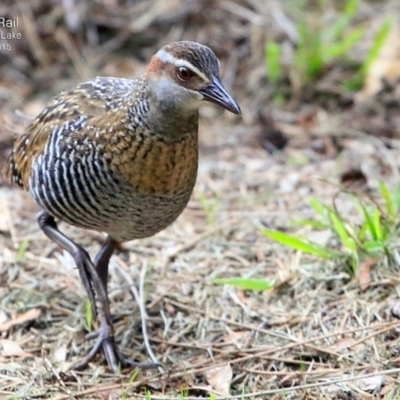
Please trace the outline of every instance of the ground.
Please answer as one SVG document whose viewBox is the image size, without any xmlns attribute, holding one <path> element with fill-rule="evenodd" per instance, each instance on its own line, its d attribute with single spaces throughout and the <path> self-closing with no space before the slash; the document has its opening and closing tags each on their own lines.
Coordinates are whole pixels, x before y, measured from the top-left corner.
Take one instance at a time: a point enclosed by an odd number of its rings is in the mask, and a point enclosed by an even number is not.
<svg viewBox="0 0 400 400">
<path fill-rule="evenodd" d="M 277 29 L 271 16 L 276 15 L 258 2 L 162 1 L 126 3 L 114 1 L 95 3 L 90 11 L 91 19 L 78 9 L 89 5 L 85 1 L 68 12 L 56 2 L 5 2 L 0 7 L 0 16 L 20 15 L 20 29 L 26 40 L 13 44 L 12 54 L 2 53 L 0 155 L 2 164 L 23 124 L 15 109 L 34 115 L 42 109 L 51 95 L 83 79 L 99 74 L 133 76 L 140 74 L 151 54 L 161 45 L 181 38 L 197 40 L 213 47 L 222 61 L 222 79 L 243 108 L 242 120 L 210 105 L 201 110 L 199 174 L 196 189 L 186 210 L 172 226 L 153 237 L 123 244 L 113 257 L 110 268 L 109 291 L 118 344 L 128 356 L 144 362 L 154 357 L 163 367 L 134 373 L 125 369 L 119 375 L 111 374 L 100 356 L 86 370 L 77 372 L 67 369 L 90 350 L 87 299 L 70 256 L 43 236 L 36 223 L 37 207 L 29 195 L 0 180 L 0 396 L 7 399 L 181 399 L 222 398 L 287 399 L 399 399 L 400 356 L 398 306 L 400 282 L 396 241 L 391 245 L 391 261 L 383 257 L 372 261 L 368 282 L 362 282 L 358 272 L 353 277 L 339 259 L 325 261 L 281 246 L 261 234 L 267 228 L 303 235 L 335 248 L 341 247 L 333 233 L 296 226 L 292 221 L 314 217 L 309 201 L 313 197 L 340 210 L 341 215 L 352 224 L 359 223 L 352 198 L 341 189 L 344 184 L 362 197 L 377 195 L 381 180 L 393 189 L 398 184 L 400 152 L 397 93 L 393 86 L 358 105 L 347 91 L 327 90 L 338 70 L 334 68 L 316 83 L 312 95 L 293 96 L 288 104 L 279 106 L 272 100 L 266 76 L 263 52 L 266 34 Z M 249 291 L 214 283 L 214 279 L 240 276 L 271 279 L 276 284 L 268 291 Z M 395 2 L 362 2 L 360 17 L 366 26 L 389 13 L 400 12 Z M 80 230 L 61 223 L 60 228 L 94 255 L 104 239 L 103 234 Z M 136 18 L 128 30 L 126 14 Z M 100 44 L 90 34 L 95 26 Z"/>
</svg>

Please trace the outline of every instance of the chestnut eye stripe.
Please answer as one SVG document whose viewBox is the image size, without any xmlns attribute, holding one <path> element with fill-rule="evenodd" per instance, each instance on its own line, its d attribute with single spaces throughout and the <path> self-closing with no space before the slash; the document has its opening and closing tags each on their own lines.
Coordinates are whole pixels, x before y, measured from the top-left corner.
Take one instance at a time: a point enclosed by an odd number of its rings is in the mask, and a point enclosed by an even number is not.
<svg viewBox="0 0 400 400">
<path fill-rule="evenodd" d="M 203 73 L 191 63 L 189 61 L 182 59 L 178 59 L 174 57 L 171 53 L 167 52 L 163 49 L 162 49 L 158 51 L 157 55 L 160 60 L 164 63 L 167 63 L 175 65 L 178 68 L 184 67 L 191 71 L 193 75 L 197 75 L 199 77 L 206 83 L 210 81 L 204 73 Z"/>
</svg>

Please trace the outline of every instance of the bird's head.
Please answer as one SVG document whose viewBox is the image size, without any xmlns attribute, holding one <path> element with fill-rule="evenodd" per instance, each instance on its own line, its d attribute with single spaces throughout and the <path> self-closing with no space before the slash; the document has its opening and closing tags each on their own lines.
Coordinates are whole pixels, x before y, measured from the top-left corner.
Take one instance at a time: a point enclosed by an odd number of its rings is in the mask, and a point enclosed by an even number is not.
<svg viewBox="0 0 400 400">
<path fill-rule="evenodd" d="M 240 107 L 224 87 L 219 77 L 219 61 L 213 51 L 208 47 L 195 42 L 185 41 L 170 43 L 158 51 L 152 58 L 146 72 L 147 81 L 154 87 L 153 91 L 156 95 L 160 104 L 165 106 L 172 105 L 180 109 L 196 110 L 206 101 L 216 104 L 235 114 L 240 115 L 241 113 Z"/>
</svg>

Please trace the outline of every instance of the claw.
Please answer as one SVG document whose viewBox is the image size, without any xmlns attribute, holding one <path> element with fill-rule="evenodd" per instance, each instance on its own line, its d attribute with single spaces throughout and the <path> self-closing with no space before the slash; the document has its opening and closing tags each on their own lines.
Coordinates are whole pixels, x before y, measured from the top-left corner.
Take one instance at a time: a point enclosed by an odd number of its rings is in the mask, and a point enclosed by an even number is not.
<svg viewBox="0 0 400 400">
<path fill-rule="evenodd" d="M 111 371 L 115 373 L 119 372 L 121 368 L 128 368 L 151 369 L 159 367 L 161 364 L 153 363 L 143 363 L 131 360 L 125 357 L 120 351 L 114 339 L 112 326 L 109 325 L 106 320 L 103 319 L 99 328 L 96 332 L 92 332 L 87 335 L 86 338 L 91 338 L 96 337 L 98 338 L 95 344 L 87 356 L 79 362 L 75 364 L 70 368 L 73 370 L 81 370 L 87 367 L 88 365 L 102 349 L 108 364 Z"/>
</svg>

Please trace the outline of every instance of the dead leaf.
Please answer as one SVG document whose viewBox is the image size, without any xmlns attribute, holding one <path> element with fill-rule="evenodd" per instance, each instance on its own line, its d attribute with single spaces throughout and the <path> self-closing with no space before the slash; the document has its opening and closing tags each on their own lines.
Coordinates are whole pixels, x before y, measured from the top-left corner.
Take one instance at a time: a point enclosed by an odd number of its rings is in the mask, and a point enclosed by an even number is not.
<svg viewBox="0 0 400 400">
<path fill-rule="evenodd" d="M 238 288 L 237 291 L 237 296 L 239 299 L 243 304 L 247 304 L 247 297 L 245 291 L 245 290 Z"/>
<path fill-rule="evenodd" d="M 246 343 L 249 338 L 251 335 L 251 333 L 247 331 L 239 331 L 233 332 L 233 331 L 223 337 L 223 342 L 226 343 L 231 343 L 238 344 L 238 342 Z"/>
<path fill-rule="evenodd" d="M 391 382 L 384 384 L 384 385 L 381 390 L 380 393 L 381 396 L 385 396 L 394 389 L 394 383 L 392 382 Z"/>
<path fill-rule="evenodd" d="M 359 386 L 365 391 L 375 391 L 380 388 L 383 384 L 385 379 L 383 375 L 378 375 L 366 378 L 365 378 L 361 380 Z"/>
<path fill-rule="evenodd" d="M 7 319 L 9 319 L 7 315 L 4 311 L 0 310 L 0 325 L 7 321 L 9 320 Z"/>
<path fill-rule="evenodd" d="M 230 365 L 227 363 L 226 365 L 219 367 L 214 368 L 209 370 L 205 372 L 205 377 L 210 386 L 220 395 L 223 396 L 231 396 L 229 391 L 232 378 L 233 374 Z"/>
<path fill-rule="evenodd" d="M 58 363 L 64 363 L 66 359 L 67 353 L 67 349 L 65 344 L 64 344 L 54 350 L 54 360 Z"/>
<path fill-rule="evenodd" d="M 331 347 L 336 349 L 337 350 L 341 350 L 350 348 L 356 341 L 354 338 L 346 337 L 340 339 L 331 346 Z"/>
<path fill-rule="evenodd" d="M 393 315 L 398 318 L 400 318 L 400 299 L 394 299 L 396 300 L 391 300 L 389 304 L 390 310 Z"/>
<path fill-rule="evenodd" d="M 37 308 L 33 309 L 31 309 L 23 313 L 8 321 L 4 322 L 0 325 L 0 332 L 9 330 L 12 326 L 24 323 L 25 322 L 36 319 L 41 315 L 41 309 Z"/>
<path fill-rule="evenodd" d="M 365 291 L 370 285 L 371 281 L 370 272 L 371 267 L 376 264 L 378 260 L 376 259 L 368 259 L 364 261 L 363 261 L 360 266 L 360 270 L 358 278 L 360 286 L 361 291 Z"/>
<path fill-rule="evenodd" d="M 33 357 L 32 354 L 26 352 L 21 348 L 19 344 L 14 341 L 7 339 L 0 339 L 0 344 L 2 347 L 1 355 L 4 357 L 11 357 L 26 358 Z"/>
<path fill-rule="evenodd" d="M 367 377 L 366 378 L 358 379 L 355 382 L 360 389 L 364 391 L 372 392 L 376 392 L 379 388 L 381 388 L 385 380 L 385 379 L 384 375 L 380 375 L 378 374 L 378 370 L 375 368 L 371 368 L 364 371 L 363 370 L 363 374 L 368 374 L 377 373 L 376 375 Z"/>
<path fill-rule="evenodd" d="M 350 348 L 351 348 L 355 351 L 360 352 L 362 351 L 365 345 L 362 343 L 355 344 L 359 341 L 354 338 L 350 337 L 343 337 L 336 342 L 330 346 L 332 350 L 338 352 L 342 354 L 348 353 Z"/>
</svg>

